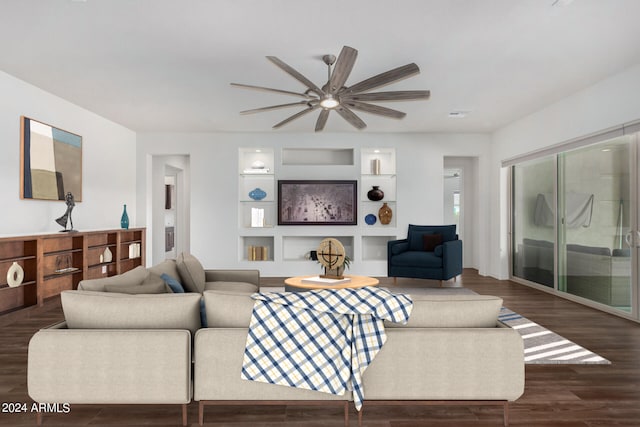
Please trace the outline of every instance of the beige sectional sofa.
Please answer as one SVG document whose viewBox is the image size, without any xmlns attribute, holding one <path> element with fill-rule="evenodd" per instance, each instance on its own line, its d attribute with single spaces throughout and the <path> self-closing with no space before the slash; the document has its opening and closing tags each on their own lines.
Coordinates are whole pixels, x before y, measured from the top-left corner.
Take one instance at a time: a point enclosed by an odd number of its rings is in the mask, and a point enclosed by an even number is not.
<svg viewBox="0 0 640 427">
<path fill-rule="evenodd" d="M 27 383 L 29 396 L 35 401 L 41 403 L 94 404 L 173 404 L 182 405 L 183 426 L 187 424 L 186 407 L 192 400 L 193 383 L 192 362 L 193 335 L 201 326 L 201 292 L 207 289 L 231 289 L 249 295 L 258 290 L 260 278 L 258 270 L 205 270 L 196 258 L 187 254 L 181 254 L 176 261 L 168 260 L 150 268 L 139 267 L 121 275 L 79 282 L 78 291 L 63 291 L 60 297 L 66 321 L 37 332 L 29 342 Z M 181 282 L 187 293 L 172 293 L 161 278 L 164 273 Z M 38 425 L 42 421 L 38 413 Z"/>
<path fill-rule="evenodd" d="M 503 301 L 499 297 L 476 295 L 439 296 L 413 295 L 414 306 L 408 325 L 386 324 L 387 342 L 364 374 L 365 407 L 369 404 L 461 403 L 466 404 L 499 405 L 504 408 L 504 424 L 508 424 L 508 403 L 519 398 L 524 390 L 524 358 L 522 338 L 517 331 L 499 324 L 497 317 Z M 352 396 L 338 396 L 274 385 L 250 382 L 239 378 L 253 302 L 249 295 L 225 291 L 204 291 L 208 327 L 195 332 L 194 399 L 199 402 L 199 423 L 203 423 L 204 405 L 254 402 L 258 403 L 323 401 L 345 406 L 345 423 L 348 418 L 346 403 Z M 359 411 L 360 424 L 364 410 Z"/>
<path fill-rule="evenodd" d="M 95 290 L 64 291 L 61 296 L 66 322 L 37 332 L 29 343 L 28 392 L 34 401 L 44 403 L 97 404 L 181 404 L 183 424 L 187 425 L 186 405 L 193 399 L 199 402 L 199 422 L 203 423 L 205 404 L 335 404 L 343 408 L 347 425 L 350 394 L 340 396 L 242 380 L 240 374 L 247 332 L 253 306 L 251 295 L 257 284 L 244 281 L 241 272 L 218 273 L 208 272 L 204 275 L 207 285 L 201 283 L 208 327 L 202 328 L 200 322 L 200 293 L 137 295 L 96 291 L 107 282 L 82 283 L 82 288 Z M 508 402 L 516 400 L 524 391 L 524 364 L 522 340 L 516 331 L 499 325 L 497 316 L 503 300 L 489 296 L 416 296 L 412 315 L 407 326 L 387 324 L 387 342 L 364 374 L 365 407 L 370 404 L 411 403 L 433 403 L 496 404 L 504 406 L 504 423 L 508 422 Z M 141 273 L 142 281 L 130 286 L 141 286 L 149 276 Z M 256 274 L 248 273 L 248 281 Z M 216 284 L 213 278 L 223 279 Z"/>
</svg>

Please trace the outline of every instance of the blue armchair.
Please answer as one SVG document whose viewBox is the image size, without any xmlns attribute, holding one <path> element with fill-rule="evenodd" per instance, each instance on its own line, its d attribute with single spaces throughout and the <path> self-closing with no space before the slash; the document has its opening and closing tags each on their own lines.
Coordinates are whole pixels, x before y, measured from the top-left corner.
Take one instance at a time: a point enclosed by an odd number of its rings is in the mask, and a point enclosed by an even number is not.
<svg viewBox="0 0 640 427">
<path fill-rule="evenodd" d="M 409 224 L 407 239 L 388 241 L 388 276 L 394 278 L 394 285 L 397 277 L 419 278 L 441 280 L 448 280 L 462 274 L 462 241 L 458 239 L 455 225 L 448 225 L 426 226 Z"/>
</svg>

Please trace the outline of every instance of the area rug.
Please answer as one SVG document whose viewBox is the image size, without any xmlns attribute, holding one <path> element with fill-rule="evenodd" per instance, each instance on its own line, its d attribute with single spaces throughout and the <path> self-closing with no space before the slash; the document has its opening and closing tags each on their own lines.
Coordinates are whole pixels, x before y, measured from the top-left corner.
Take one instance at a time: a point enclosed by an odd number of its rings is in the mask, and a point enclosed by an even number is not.
<svg viewBox="0 0 640 427">
<path fill-rule="evenodd" d="M 524 341 L 525 364 L 610 364 L 610 361 L 520 315 L 505 307 L 502 307 L 499 317 L 500 321 L 520 333 Z"/>
<path fill-rule="evenodd" d="M 518 314 L 503 306 L 498 317 L 500 321 L 520 333 L 523 339 L 526 364 L 610 364 L 610 361 L 571 341 Z M 449 287 L 435 288 L 425 287 L 421 288 L 397 287 L 390 287 L 391 292 L 411 294 L 442 295 L 468 295 L 477 294 L 473 290 L 460 287 Z"/>
<path fill-rule="evenodd" d="M 503 306 L 498 318 L 501 322 L 519 332 L 523 338 L 525 358 L 525 364 L 610 364 L 610 361 L 571 341 L 516 313 Z M 395 293 L 433 295 L 472 295 L 477 293 L 470 289 L 459 287 L 391 287 L 386 288 Z M 284 288 L 275 287 L 271 288 L 261 288 L 262 292 L 268 291 L 283 292 Z"/>
</svg>

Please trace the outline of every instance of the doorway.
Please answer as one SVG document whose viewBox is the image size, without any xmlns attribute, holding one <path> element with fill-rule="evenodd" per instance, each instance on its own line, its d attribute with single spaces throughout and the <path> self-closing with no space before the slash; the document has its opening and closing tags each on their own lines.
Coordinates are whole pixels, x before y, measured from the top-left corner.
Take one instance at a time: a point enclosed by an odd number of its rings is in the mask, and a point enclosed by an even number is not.
<svg viewBox="0 0 640 427">
<path fill-rule="evenodd" d="M 478 216 L 470 214 L 479 210 L 477 195 L 479 191 L 478 184 L 478 157 L 444 157 L 443 162 L 443 224 L 455 224 L 459 239 L 463 241 L 463 268 L 478 268 L 478 262 L 476 258 L 478 251 L 477 245 L 478 241 L 477 234 L 479 230 L 478 221 Z"/>
<path fill-rule="evenodd" d="M 189 169 L 190 161 L 189 156 L 181 155 L 171 156 L 153 156 L 152 190 L 152 220 L 151 235 L 152 256 L 151 265 L 156 264 L 166 259 L 174 259 L 182 252 L 190 252 L 190 190 Z"/>
</svg>

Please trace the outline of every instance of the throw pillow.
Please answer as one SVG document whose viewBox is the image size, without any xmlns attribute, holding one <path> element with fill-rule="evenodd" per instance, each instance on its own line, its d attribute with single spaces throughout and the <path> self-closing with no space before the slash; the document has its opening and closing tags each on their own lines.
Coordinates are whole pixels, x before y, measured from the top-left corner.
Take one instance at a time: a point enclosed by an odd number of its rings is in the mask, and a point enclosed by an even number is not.
<svg viewBox="0 0 640 427">
<path fill-rule="evenodd" d="M 165 284 L 166 283 L 171 289 L 173 293 L 185 293 L 185 291 L 181 283 L 169 275 L 165 273 L 164 273 L 160 276 L 163 280 Z"/>
<path fill-rule="evenodd" d="M 422 238 L 423 240 L 423 247 L 424 251 L 431 252 L 435 251 L 435 247 L 441 244 L 443 240 L 442 234 L 423 234 Z"/>
<path fill-rule="evenodd" d="M 207 328 L 207 323 L 206 310 L 204 298 L 203 296 L 200 301 L 200 315 L 201 325 L 203 328 Z"/>
<path fill-rule="evenodd" d="M 105 285 L 105 291 L 114 293 L 135 294 L 157 294 L 166 293 L 166 288 L 164 282 L 160 283 L 155 283 L 143 284 L 134 286 L 112 285 Z"/>
<path fill-rule="evenodd" d="M 205 283 L 205 272 L 203 266 L 193 255 L 189 254 L 181 253 L 177 258 L 176 262 L 181 281 L 185 288 L 190 292 L 202 293 L 204 291 Z"/>
<path fill-rule="evenodd" d="M 422 234 L 441 234 L 443 237 L 443 242 L 451 241 L 456 239 L 456 234 L 455 232 L 456 228 L 455 224 L 451 225 L 417 225 L 409 224 L 407 237 L 410 248 L 409 250 L 416 251 L 421 251 L 423 246 Z"/>
<path fill-rule="evenodd" d="M 443 245 L 437 245 L 434 250 L 434 254 L 435 256 L 442 257 L 443 255 L 443 249 L 444 249 Z"/>
</svg>

